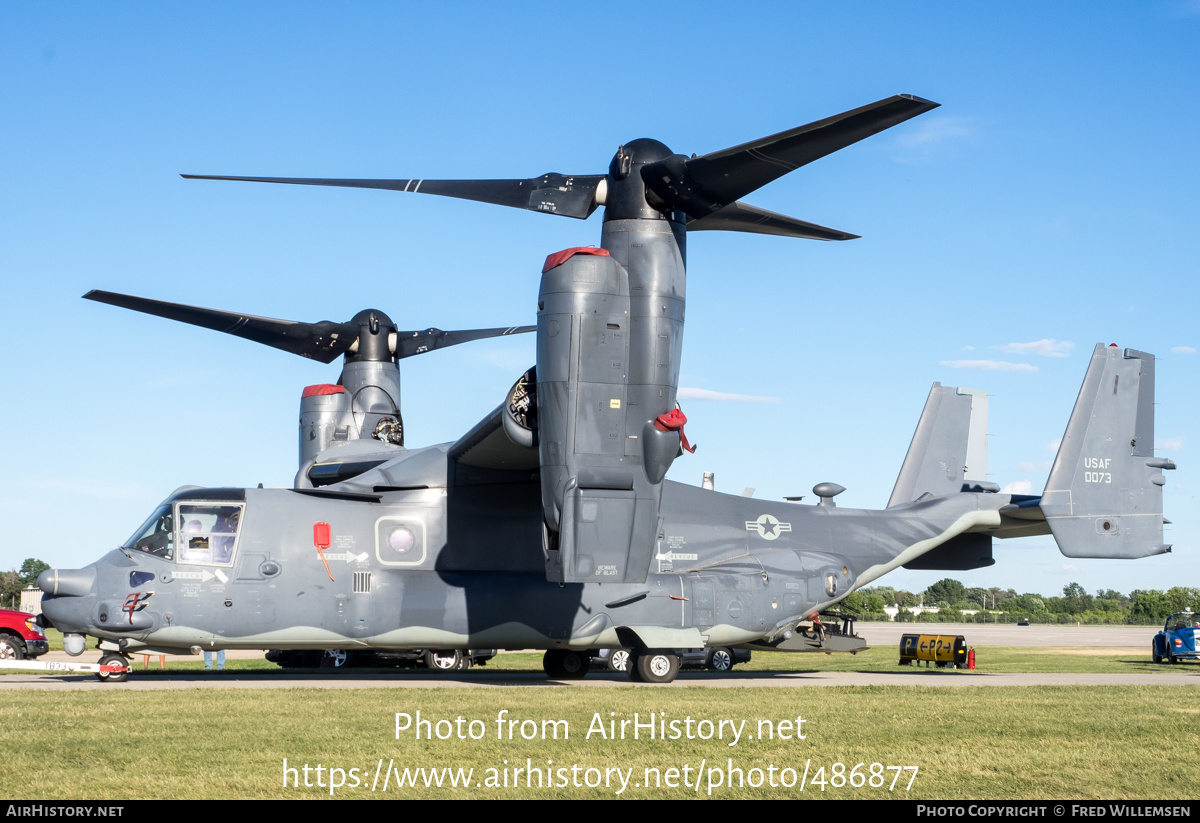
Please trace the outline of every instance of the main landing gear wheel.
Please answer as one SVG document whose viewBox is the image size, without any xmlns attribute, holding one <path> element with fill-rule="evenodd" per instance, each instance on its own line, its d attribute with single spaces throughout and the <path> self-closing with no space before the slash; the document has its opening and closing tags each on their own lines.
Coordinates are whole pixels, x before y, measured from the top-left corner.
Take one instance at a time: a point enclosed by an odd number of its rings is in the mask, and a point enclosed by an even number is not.
<svg viewBox="0 0 1200 823">
<path fill-rule="evenodd" d="M 734 656 L 731 650 L 726 648 L 716 648 L 711 651 L 707 662 L 707 666 L 710 670 L 723 673 L 731 671 L 735 663 Z"/>
<path fill-rule="evenodd" d="M 102 666 L 122 666 L 124 670 L 116 673 L 98 672 L 96 675 L 100 681 L 113 683 L 122 682 L 127 679 L 129 672 L 129 663 L 126 657 L 120 654 L 110 652 L 103 655 L 98 662 Z"/>
<path fill-rule="evenodd" d="M 590 656 L 584 653 L 568 650 L 548 650 L 543 657 L 543 669 L 548 676 L 555 679 L 578 679 L 587 675 L 590 664 Z"/>
<path fill-rule="evenodd" d="M 675 679 L 680 669 L 680 657 L 671 651 L 653 650 L 637 654 L 631 658 L 629 670 L 631 680 L 636 682 L 659 683 L 669 683 Z"/>
<path fill-rule="evenodd" d="M 450 671 L 461 670 L 463 661 L 462 654 L 459 650 L 440 650 L 426 652 L 426 666 L 430 669 L 440 671 Z"/>
<path fill-rule="evenodd" d="M 608 671 L 627 673 L 629 669 L 631 654 L 630 650 L 626 648 L 616 648 L 610 650 L 607 662 Z"/>
</svg>

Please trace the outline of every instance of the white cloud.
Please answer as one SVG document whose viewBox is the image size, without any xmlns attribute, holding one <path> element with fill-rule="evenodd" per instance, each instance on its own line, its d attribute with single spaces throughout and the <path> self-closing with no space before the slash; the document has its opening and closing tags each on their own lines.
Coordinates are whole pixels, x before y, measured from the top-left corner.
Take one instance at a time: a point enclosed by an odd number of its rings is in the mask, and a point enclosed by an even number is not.
<svg viewBox="0 0 1200 823">
<path fill-rule="evenodd" d="M 1038 371 L 1037 367 L 1030 364 L 991 360 L 954 360 L 952 361 L 941 361 L 940 365 L 951 368 L 971 369 L 989 371 L 1034 372 Z"/>
<path fill-rule="evenodd" d="M 1175 354 L 1192 354 L 1196 353 L 1197 349 L 1189 346 L 1175 346 L 1177 347 L 1172 347 L 1170 351 Z"/>
<path fill-rule="evenodd" d="M 1062 564 L 1060 568 L 1063 571 L 1073 572 L 1078 570 L 1078 566 L 1071 564 Z"/>
<path fill-rule="evenodd" d="M 1000 493 L 1005 494 L 1030 495 L 1034 493 L 1034 488 L 1032 482 L 1028 480 L 1020 480 L 1008 484 L 1001 489 Z"/>
<path fill-rule="evenodd" d="M 1050 442 L 1046 447 L 1047 451 L 1053 453 L 1057 453 L 1061 445 L 1062 439 L 1058 438 Z"/>
<path fill-rule="evenodd" d="M 1027 343 L 1011 343 L 997 347 L 1002 351 L 1012 354 L 1025 355 L 1032 354 L 1047 357 L 1067 357 L 1074 347 L 1074 343 L 1069 341 L 1060 341 L 1053 339 L 1044 339 Z"/>
<path fill-rule="evenodd" d="M 677 398 L 682 399 L 725 401 L 760 403 L 780 403 L 780 399 L 775 397 L 747 395 L 719 392 L 698 388 L 680 387 L 677 392 Z"/>
<path fill-rule="evenodd" d="M 1154 447 L 1156 451 L 1176 452 L 1182 449 L 1184 442 L 1183 437 L 1175 437 L 1177 438 L 1156 439 Z"/>
<path fill-rule="evenodd" d="M 974 351 L 976 347 L 969 345 L 963 347 L 962 351 Z"/>
</svg>

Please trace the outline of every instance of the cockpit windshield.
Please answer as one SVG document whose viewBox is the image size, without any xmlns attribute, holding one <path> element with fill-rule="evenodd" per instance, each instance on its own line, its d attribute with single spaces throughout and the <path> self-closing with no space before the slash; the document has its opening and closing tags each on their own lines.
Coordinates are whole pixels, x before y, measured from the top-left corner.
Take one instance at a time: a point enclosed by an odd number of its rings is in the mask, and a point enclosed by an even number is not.
<svg viewBox="0 0 1200 823">
<path fill-rule="evenodd" d="M 171 504 L 166 504 L 159 507 L 125 543 L 123 548 L 145 552 L 169 560 L 173 559 L 174 547 L 174 523 Z"/>
</svg>

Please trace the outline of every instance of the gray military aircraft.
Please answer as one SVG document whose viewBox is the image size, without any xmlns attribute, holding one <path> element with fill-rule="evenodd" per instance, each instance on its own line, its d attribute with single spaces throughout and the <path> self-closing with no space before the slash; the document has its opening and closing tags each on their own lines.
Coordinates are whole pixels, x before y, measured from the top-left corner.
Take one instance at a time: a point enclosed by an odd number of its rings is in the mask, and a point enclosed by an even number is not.
<svg viewBox="0 0 1200 823">
<path fill-rule="evenodd" d="M 765 502 L 663 480 L 686 440 L 676 398 L 684 321 L 686 235 L 693 230 L 731 230 L 837 241 L 855 236 L 756 208 L 738 200 L 783 174 L 936 107 L 931 101 L 899 95 L 818 122 L 703 156 L 684 157 L 651 139 L 621 145 L 605 174 L 508 180 L 332 180 L 297 178 L 208 178 L 388 189 L 456 197 L 580 218 L 605 207 L 600 247 L 567 249 L 546 258 L 537 301 L 537 365 L 519 378 L 502 403 L 455 443 L 405 449 L 400 433 L 395 358 L 422 338 L 401 333 L 379 312 L 363 312 L 348 324 L 296 324 L 92 292 L 95 299 L 225 331 L 318 359 L 346 358 L 339 384 L 308 387 L 301 401 L 299 471 L 291 489 L 183 488 L 166 498 L 129 540 L 83 569 L 47 571 L 40 578 L 45 616 L 63 632 L 66 651 L 79 655 L 89 634 L 101 639 L 110 680 L 125 677 L 124 656 L 134 651 L 539 648 L 551 677 L 581 677 L 597 647 L 627 647 L 633 680 L 668 683 L 679 671 L 678 650 L 730 645 L 779 650 L 852 650 L 864 644 L 852 632 L 827 631 L 819 618 L 853 590 L 896 568 L 963 570 L 992 565 L 993 539 L 1050 533 L 1068 557 L 1130 558 L 1163 553 L 1162 471 L 1175 465 L 1153 455 L 1153 357 L 1134 350 L 1097 345 L 1045 490 L 1037 496 L 1007 494 L 986 480 L 986 394 L 934 384 L 886 510 L 839 509 L 834 482 L 816 485 L 817 505 Z"/>
</svg>

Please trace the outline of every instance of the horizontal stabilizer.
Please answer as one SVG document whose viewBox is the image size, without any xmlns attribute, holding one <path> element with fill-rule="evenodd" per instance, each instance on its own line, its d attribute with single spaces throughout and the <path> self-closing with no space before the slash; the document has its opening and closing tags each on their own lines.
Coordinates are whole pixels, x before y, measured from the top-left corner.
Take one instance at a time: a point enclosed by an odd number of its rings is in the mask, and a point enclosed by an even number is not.
<svg viewBox="0 0 1200 823">
<path fill-rule="evenodd" d="M 965 533 L 957 536 L 912 560 L 904 564 L 905 569 L 920 570 L 967 571 L 992 566 L 995 562 L 992 551 L 993 546 L 991 535 L 982 533 Z"/>
<path fill-rule="evenodd" d="M 926 494 L 936 497 L 968 491 L 997 491 L 998 487 L 987 481 L 987 414 L 988 396 L 985 392 L 934 383 L 932 387 L 889 502 L 888 507 L 909 503 Z"/>
<path fill-rule="evenodd" d="M 1171 549 L 1163 543 L 1162 469 L 1174 469 L 1174 462 L 1153 456 L 1154 356 L 1139 351 L 1097 344 L 1039 505 L 1062 553 L 1067 557 L 1134 558 L 1163 553 Z"/>
</svg>

